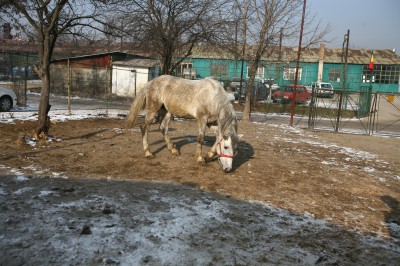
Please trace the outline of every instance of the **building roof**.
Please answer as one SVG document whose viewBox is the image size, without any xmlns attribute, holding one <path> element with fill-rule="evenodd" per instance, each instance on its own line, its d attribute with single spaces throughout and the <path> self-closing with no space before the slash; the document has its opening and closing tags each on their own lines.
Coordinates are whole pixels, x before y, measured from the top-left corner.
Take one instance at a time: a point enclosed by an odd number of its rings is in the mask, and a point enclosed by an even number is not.
<svg viewBox="0 0 400 266">
<path fill-rule="evenodd" d="M 396 53 L 391 50 L 374 50 L 374 64 L 400 64 L 400 57 Z M 348 63 L 353 64 L 368 64 L 370 61 L 372 50 L 362 49 L 348 49 Z M 324 62 L 329 63 L 342 63 L 342 56 L 343 52 L 341 48 L 332 49 L 328 48 L 324 48 Z M 307 62 L 318 62 L 319 58 L 319 48 L 307 48 L 302 51 L 302 61 Z M 298 48 L 293 49 L 293 52 L 297 54 Z"/>
<path fill-rule="evenodd" d="M 193 49 L 193 52 L 190 58 L 224 59 L 232 59 L 235 57 L 233 51 L 226 49 L 204 45 L 199 45 Z M 298 47 L 281 47 L 281 57 L 279 51 L 279 47 L 272 47 L 267 55 L 262 58 L 263 61 L 274 62 L 293 62 L 297 60 Z M 374 64 L 400 64 L 400 56 L 390 49 L 385 50 L 374 50 Z M 348 49 L 348 63 L 353 64 L 368 64 L 370 61 L 372 50 L 362 49 Z M 318 62 L 320 57 L 320 48 L 316 47 L 310 47 L 302 49 L 300 60 L 301 62 L 312 63 Z M 325 63 L 342 63 L 342 56 L 343 52 L 341 48 L 324 48 L 323 58 Z M 245 59 L 250 58 L 249 54 L 253 52 L 252 47 L 248 46 Z M 236 57 L 240 60 L 240 55 Z"/>
<path fill-rule="evenodd" d="M 16 39 L 0 39 L 0 52 L 15 53 L 22 53 L 26 54 L 30 53 L 37 53 L 38 48 L 37 44 L 26 41 L 24 41 Z"/>
<path fill-rule="evenodd" d="M 156 59 L 144 58 L 139 58 L 137 59 L 133 59 L 125 61 L 116 61 L 111 64 L 115 65 L 126 66 L 138 67 L 142 67 L 146 68 L 158 66 L 160 65 L 160 61 Z"/>
<path fill-rule="evenodd" d="M 113 43 L 105 47 L 104 42 L 99 49 L 89 45 L 81 45 L 77 47 L 71 44 L 65 43 L 58 43 L 53 54 L 54 57 L 59 56 L 64 58 L 51 60 L 53 62 L 58 60 L 73 59 L 82 59 L 106 54 L 117 55 L 132 55 L 136 58 L 151 58 L 145 55 L 141 51 L 139 56 L 137 50 L 129 43 Z M 191 58 L 224 59 L 228 60 L 235 59 L 234 46 L 223 48 L 214 45 L 200 44 L 195 46 L 192 52 Z M 17 53 L 37 53 L 37 43 L 22 40 L 12 39 L 10 40 L 0 40 L 0 52 Z M 271 47 L 269 54 L 262 58 L 263 61 L 272 62 L 296 62 L 298 47 L 281 47 L 281 54 L 278 47 Z M 374 50 L 374 60 L 375 64 L 400 65 L 400 56 L 390 49 L 384 49 L 382 50 Z M 349 49 L 348 58 L 348 63 L 353 64 L 368 64 L 371 56 L 371 50 L 363 49 Z M 319 61 L 320 47 L 308 47 L 302 49 L 301 58 L 301 62 L 314 63 Z M 324 48 L 324 63 L 342 63 L 342 52 L 341 48 Z M 255 51 L 248 45 L 245 57 L 246 61 L 250 58 L 250 54 Z M 236 49 L 237 59 L 240 60 L 240 45 L 238 45 L 238 49 Z M 105 52 L 106 48 L 116 52 Z M 66 55 L 74 55 L 70 57 L 66 57 Z"/>
<path fill-rule="evenodd" d="M 124 56 L 127 58 L 146 58 L 139 55 L 132 54 L 121 52 L 107 52 L 105 53 L 87 54 L 81 55 L 77 55 L 68 57 L 53 59 L 52 58 L 51 62 L 56 62 L 68 60 L 68 59 L 73 60 L 86 59 L 90 58 L 101 57 L 105 55 L 118 56 Z"/>
</svg>

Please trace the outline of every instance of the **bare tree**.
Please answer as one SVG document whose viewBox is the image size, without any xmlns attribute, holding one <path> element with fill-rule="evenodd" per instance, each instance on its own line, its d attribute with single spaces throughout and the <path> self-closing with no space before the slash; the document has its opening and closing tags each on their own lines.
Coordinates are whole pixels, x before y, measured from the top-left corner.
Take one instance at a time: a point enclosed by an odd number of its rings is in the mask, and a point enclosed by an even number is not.
<svg viewBox="0 0 400 266">
<path fill-rule="evenodd" d="M 119 11 L 124 22 L 124 28 L 129 34 L 132 41 L 136 43 L 138 48 L 152 53 L 156 52 L 162 61 L 162 71 L 166 74 L 171 74 L 184 59 L 190 56 L 195 45 L 204 42 L 212 42 L 218 39 L 222 30 L 224 22 L 228 19 L 227 13 L 223 11 L 229 7 L 229 1 L 225 0 L 184 0 L 180 1 L 170 0 L 149 0 L 145 1 L 137 0 L 126 0 L 120 2 L 121 9 Z"/>
<path fill-rule="evenodd" d="M 247 29 L 242 29 L 246 34 L 244 41 L 250 44 L 251 48 L 246 53 L 249 57 L 250 64 L 249 71 L 249 80 L 246 92 L 246 98 L 243 116 L 243 120 L 250 120 L 251 106 L 251 94 L 255 78 L 259 64 L 262 58 L 267 57 L 271 54 L 278 45 L 279 41 L 283 38 L 287 40 L 297 38 L 299 30 L 302 5 L 302 1 L 296 0 L 236 0 L 238 8 L 243 12 L 246 7 L 247 17 L 242 18 L 248 21 L 240 24 Z M 316 25 L 312 23 L 315 18 L 308 15 L 309 21 L 307 25 L 308 31 L 309 39 L 305 42 L 309 45 L 321 40 L 327 34 L 328 28 L 320 30 L 321 24 L 319 23 Z M 282 29 L 285 31 L 282 36 Z"/>
<path fill-rule="evenodd" d="M 81 0 L 3 0 L 0 6 L 0 11 L 2 15 L 3 19 L 8 19 L 26 34 L 27 38 L 33 39 L 37 41 L 38 51 L 40 63 L 37 71 L 42 81 L 41 96 L 39 108 L 38 125 L 34 130 L 35 137 L 38 137 L 43 134 L 47 135 L 49 127 L 49 122 L 48 113 L 50 109 L 49 101 L 50 89 L 50 62 L 57 39 L 62 34 L 75 34 L 81 36 L 90 34 L 92 30 L 102 30 L 99 26 L 103 23 L 99 11 L 103 1 L 99 1 L 93 0 L 89 1 Z"/>
</svg>

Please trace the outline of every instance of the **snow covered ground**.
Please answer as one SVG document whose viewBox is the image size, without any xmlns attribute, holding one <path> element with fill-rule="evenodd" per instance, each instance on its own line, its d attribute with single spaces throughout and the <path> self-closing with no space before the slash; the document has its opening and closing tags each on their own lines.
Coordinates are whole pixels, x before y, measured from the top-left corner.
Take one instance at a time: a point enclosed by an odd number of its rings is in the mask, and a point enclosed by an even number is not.
<svg viewBox="0 0 400 266">
<path fill-rule="evenodd" d="M 239 201 L 203 191 L 195 187 L 141 182 L 102 180 L 74 180 L 72 184 L 69 180 L 57 178 L 38 178 L 18 175 L 0 177 L 0 205 L 2 209 L 0 216 L 0 265 L 282 265 L 348 265 L 352 264 L 363 265 L 400 265 L 400 246 L 394 242 L 349 231 L 305 215 L 300 216 L 261 203 Z"/>
</svg>

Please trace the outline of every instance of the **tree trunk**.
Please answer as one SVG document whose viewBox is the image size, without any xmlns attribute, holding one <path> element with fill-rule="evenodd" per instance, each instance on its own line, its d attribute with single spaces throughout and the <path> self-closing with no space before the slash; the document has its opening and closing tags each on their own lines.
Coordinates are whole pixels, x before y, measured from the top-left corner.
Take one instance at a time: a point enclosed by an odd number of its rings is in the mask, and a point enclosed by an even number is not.
<svg viewBox="0 0 400 266">
<path fill-rule="evenodd" d="M 47 137 L 50 125 L 50 118 L 48 115 L 50 108 L 49 102 L 50 88 L 50 60 L 52 52 L 50 36 L 41 38 L 42 42 L 43 43 L 39 43 L 40 67 L 40 75 L 42 82 L 41 94 L 39 107 L 38 114 L 38 126 L 34 130 L 34 136 L 38 139 Z"/>
<path fill-rule="evenodd" d="M 169 54 L 165 55 L 163 62 L 163 74 L 171 75 L 170 74 L 172 73 L 171 68 L 171 61 L 170 57 L 171 58 Z"/>
<path fill-rule="evenodd" d="M 49 101 L 50 87 L 50 75 L 49 66 L 46 66 L 46 69 L 43 69 L 42 85 L 38 116 L 38 125 L 36 129 L 34 130 L 34 134 L 36 138 L 40 138 L 41 135 L 44 138 L 48 135 L 50 118 L 49 119 L 48 113 L 50 109 Z"/>
<path fill-rule="evenodd" d="M 249 79 L 248 86 L 246 90 L 246 96 L 244 109 L 243 114 L 243 118 L 241 118 L 245 121 L 250 121 L 251 109 L 251 93 L 253 89 L 254 85 L 255 75 L 256 73 L 259 60 L 255 60 L 252 64 L 250 68 Z"/>
</svg>

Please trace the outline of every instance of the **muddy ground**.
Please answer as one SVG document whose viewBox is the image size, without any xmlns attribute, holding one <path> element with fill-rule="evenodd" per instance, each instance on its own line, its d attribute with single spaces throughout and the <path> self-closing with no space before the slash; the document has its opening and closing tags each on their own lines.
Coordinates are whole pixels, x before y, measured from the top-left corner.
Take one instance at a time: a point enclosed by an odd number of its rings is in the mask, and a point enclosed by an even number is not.
<svg viewBox="0 0 400 266">
<path fill-rule="evenodd" d="M 248 252 L 246 256 L 240 255 L 236 261 L 229 261 L 221 255 L 203 261 L 196 258 L 181 261 L 171 260 L 164 261 L 155 255 L 138 259 L 138 264 L 150 263 L 164 265 L 187 263 L 202 264 L 297 264 L 323 263 L 328 264 L 348 264 L 357 263 L 394 265 L 400 261 L 400 139 L 371 136 L 349 135 L 315 132 L 278 125 L 239 122 L 239 133 L 244 135 L 239 144 L 239 152 L 234 161 L 234 170 L 230 173 L 222 173 L 216 160 L 204 166 L 197 165 L 194 156 L 196 145 L 196 122 L 192 120 L 173 121 L 170 126 L 170 135 L 182 155 L 176 156 L 170 154 L 155 125 L 149 135 L 150 147 L 155 154 L 155 159 L 144 159 L 139 128 L 124 130 L 124 120 L 114 119 L 98 119 L 61 122 L 52 124 L 50 131 L 53 140 L 32 145 L 18 143 L 17 138 L 21 132 L 26 132 L 28 137 L 35 123 L 18 121 L 14 124 L 0 124 L 2 149 L 0 153 L 3 192 L 0 196 L 3 210 L 10 213 L 36 207 L 22 198 L 17 200 L 14 193 L 14 204 L 21 203 L 20 208 L 8 206 L 6 196 L 24 187 L 10 175 L 22 175 L 41 184 L 46 180 L 57 182 L 46 187 L 57 195 L 56 201 L 63 197 L 68 198 L 68 189 L 73 188 L 74 197 L 78 197 L 79 191 L 85 184 L 97 183 L 98 193 L 107 191 L 101 184 L 107 181 L 122 180 L 113 184 L 108 196 L 117 195 L 118 187 L 126 193 L 129 182 L 143 182 L 148 188 L 152 184 L 161 194 L 162 186 L 174 186 L 173 192 L 183 196 L 190 189 L 193 199 L 204 193 L 209 193 L 222 199 L 236 201 L 243 205 L 247 202 L 260 203 L 286 212 L 302 219 L 317 219 L 337 228 L 328 235 L 312 240 L 316 235 L 298 233 L 297 238 L 311 238 L 314 250 L 329 250 L 328 255 L 313 255 L 308 261 L 306 254 L 268 258 L 260 256 L 253 260 L 249 247 L 239 247 Z M 344 256 L 341 252 L 354 249 L 354 243 L 345 239 L 349 237 L 350 232 L 383 240 L 389 246 L 363 253 L 364 246 L 355 247 L 353 254 Z M 7 240 L 2 255 L 10 258 L 6 262 L 28 263 L 23 255 L 18 261 L 18 251 L 33 248 L 15 247 Z M 344 241 L 342 246 L 331 249 L 324 246 L 323 241 Z M 242 218 L 243 233 L 247 224 L 252 222 L 247 212 Z M 206 149 L 212 145 L 214 138 L 209 132 L 205 142 Z M 245 242 L 228 238 L 223 240 L 237 246 Z M 3 220 L 0 225 L 10 230 L 12 222 Z M 110 263 L 123 263 L 125 260 L 111 259 Z M 3 234 L 2 239 L 10 240 L 13 236 Z M 245 206 L 240 213 L 244 212 L 254 207 Z M 295 251 L 292 247 L 285 250 L 288 254 Z M 88 256 L 87 264 L 95 263 Z M 257 243 L 265 241 L 256 237 Z M 103 258 L 100 262 L 107 264 L 107 260 Z M 50 198 L 44 205 L 52 203 Z M 262 219 L 268 220 L 268 213 Z M 96 194 L 96 184 L 92 190 Z M 254 248 L 257 244 L 250 241 Z M 31 193 L 39 193 L 37 189 Z M 261 218 L 253 218 L 259 222 Z M 54 258 L 53 262 L 61 262 Z M 68 263 L 79 264 L 73 261 Z"/>
</svg>

